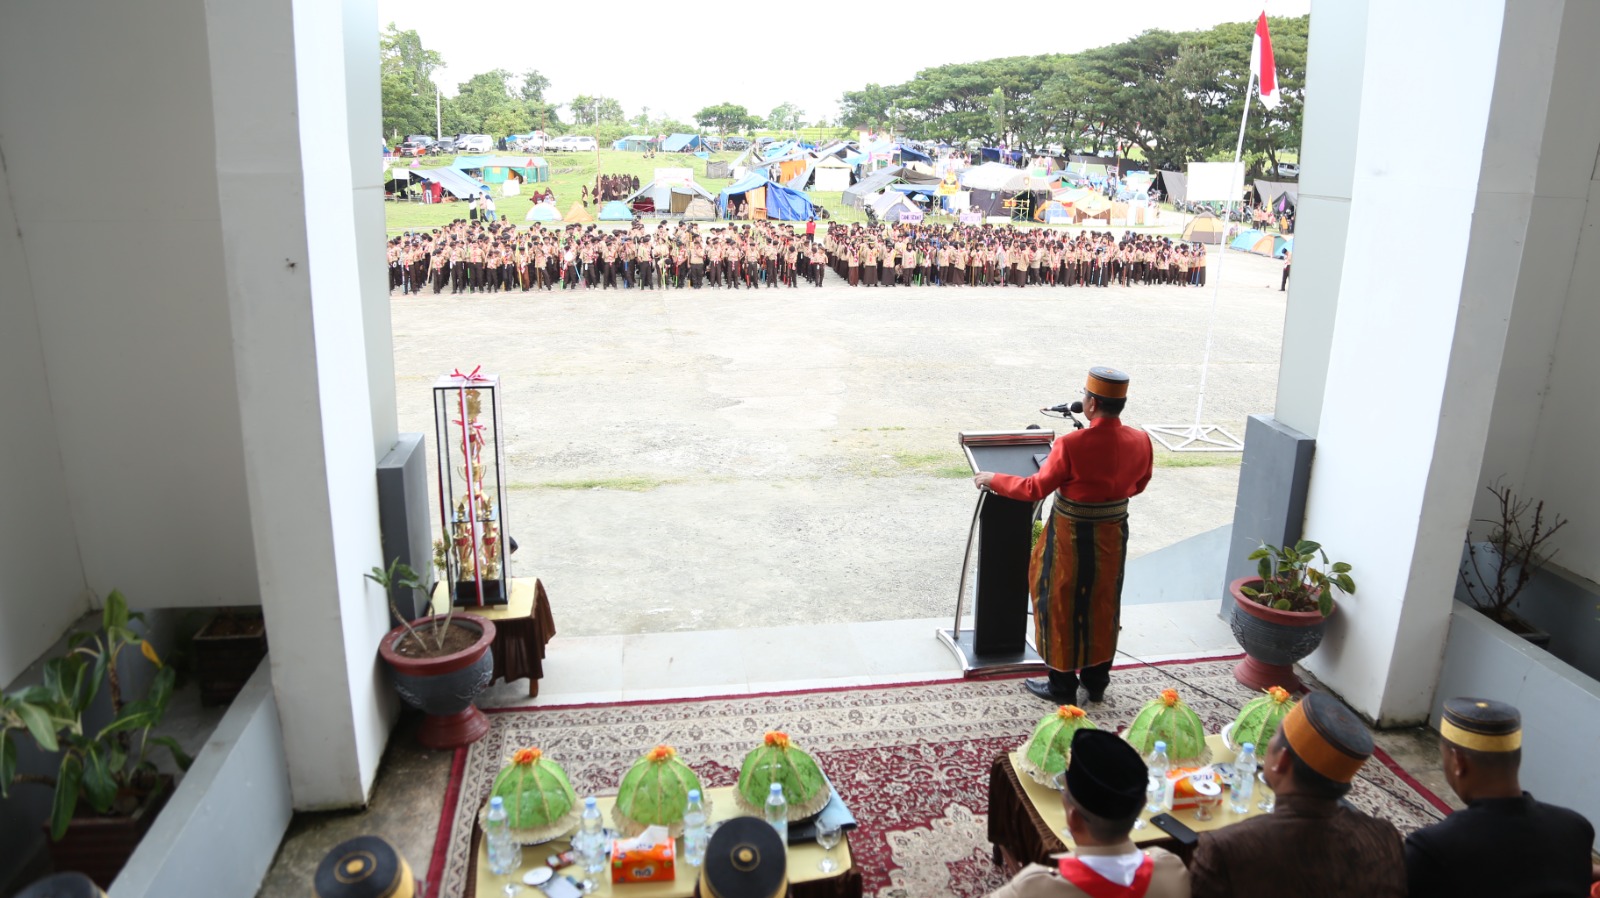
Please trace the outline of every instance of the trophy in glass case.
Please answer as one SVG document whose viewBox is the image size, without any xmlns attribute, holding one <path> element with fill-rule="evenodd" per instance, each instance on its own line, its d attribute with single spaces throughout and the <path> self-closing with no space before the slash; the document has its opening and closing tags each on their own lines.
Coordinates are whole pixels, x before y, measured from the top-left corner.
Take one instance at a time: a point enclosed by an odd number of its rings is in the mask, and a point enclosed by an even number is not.
<svg viewBox="0 0 1600 898">
<path fill-rule="evenodd" d="M 504 535 L 506 515 L 503 445 L 498 377 L 480 373 L 481 366 L 463 374 L 459 369 L 441 377 L 433 389 L 437 447 L 439 509 L 443 542 L 444 574 L 456 606 L 476 606 L 506 604 L 510 590 L 507 541 Z"/>
</svg>

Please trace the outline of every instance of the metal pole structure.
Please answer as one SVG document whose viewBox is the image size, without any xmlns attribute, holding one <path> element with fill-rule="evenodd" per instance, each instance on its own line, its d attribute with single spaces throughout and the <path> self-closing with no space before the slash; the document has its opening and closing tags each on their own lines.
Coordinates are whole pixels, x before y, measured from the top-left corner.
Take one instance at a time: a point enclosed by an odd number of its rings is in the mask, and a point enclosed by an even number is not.
<svg viewBox="0 0 1600 898">
<path fill-rule="evenodd" d="M 436 140 L 442 140 L 442 103 L 438 86 L 436 85 Z"/>
<path fill-rule="evenodd" d="M 1220 426 L 1202 424 L 1203 408 L 1209 361 L 1213 343 L 1215 321 L 1220 292 L 1220 272 L 1228 247 L 1228 226 L 1235 203 L 1239 197 L 1235 195 L 1227 201 L 1224 216 L 1223 234 L 1215 270 L 1209 273 L 1213 280 L 1214 287 L 1200 372 L 1194 421 L 1190 427 L 1150 426 L 1145 429 L 1168 450 L 1176 451 L 1238 452 L 1243 450 L 1243 442 Z M 1255 82 L 1255 72 L 1252 68 L 1244 95 L 1244 105 L 1234 160 L 1237 171 L 1242 159 L 1242 146 L 1247 126 L 1251 95 Z"/>
</svg>

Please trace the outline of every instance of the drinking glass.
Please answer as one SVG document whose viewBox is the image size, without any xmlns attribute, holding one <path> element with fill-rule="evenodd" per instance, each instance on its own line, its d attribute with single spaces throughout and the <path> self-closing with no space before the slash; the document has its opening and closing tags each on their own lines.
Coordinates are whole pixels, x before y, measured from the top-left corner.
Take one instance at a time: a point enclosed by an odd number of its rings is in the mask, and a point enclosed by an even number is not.
<svg viewBox="0 0 1600 898">
<path fill-rule="evenodd" d="M 1272 813 L 1275 808 L 1275 796 L 1265 778 L 1264 771 L 1257 774 L 1261 789 L 1261 797 L 1257 808 L 1266 813 Z"/>
<path fill-rule="evenodd" d="M 824 849 L 824 856 L 818 867 L 821 872 L 828 873 L 834 872 L 839 868 L 832 856 L 832 850 L 841 841 L 842 833 L 839 823 L 835 821 L 825 821 L 819 819 L 816 825 L 816 838 L 818 845 Z"/>
<path fill-rule="evenodd" d="M 1204 796 L 1199 796 L 1196 801 L 1194 811 L 1194 816 L 1197 821 L 1209 821 L 1213 819 L 1212 804 L 1211 800 Z"/>
</svg>

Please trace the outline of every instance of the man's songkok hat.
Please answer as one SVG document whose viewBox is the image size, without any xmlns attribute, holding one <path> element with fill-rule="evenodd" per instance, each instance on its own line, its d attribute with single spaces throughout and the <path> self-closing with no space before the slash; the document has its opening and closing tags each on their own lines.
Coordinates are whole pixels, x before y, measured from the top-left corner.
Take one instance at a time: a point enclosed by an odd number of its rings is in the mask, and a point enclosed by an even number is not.
<svg viewBox="0 0 1600 898">
<path fill-rule="evenodd" d="M 1502 702 L 1468 697 L 1458 697 L 1447 700 L 1444 705 L 1440 728 L 1444 740 L 1463 749 L 1484 752 L 1512 752 L 1521 748 L 1522 734 L 1520 712 L 1513 706 Z"/>
<path fill-rule="evenodd" d="M 1106 399 L 1125 399 L 1128 393 L 1129 375 L 1119 370 L 1102 366 L 1096 366 L 1089 370 L 1085 390 L 1094 396 Z"/>
<path fill-rule="evenodd" d="M 337 845 L 324 857 L 314 875 L 314 898 L 413 898 L 416 886 L 413 874 L 403 857 L 384 839 L 371 835 L 353 838 Z"/>
<path fill-rule="evenodd" d="M 719 825 L 709 841 L 699 882 L 700 898 L 778 898 L 788 893 L 786 846 L 773 827 L 760 818 L 746 816 L 734 818 Z"/>
<path fill-rule="evenodd" d="M 1320 693 L 1310 693 L 1282 720 L 1281 731 L 1296 755 L 1312 770 L 1335 782 L 1350 783 L 1374 750 L 1373 738 L 1367 728 L 1355 714 L 1332 696 Z"/>
<path fill-rule="evenodd" d="M 1124 739 L 1108 731 L 1096 729 L 1080 729 L 1074 734 L 1071 744 L 1070 763 L 1064 775 L 1065 785 L 1073 803 L 1085 811 L 1105 819 L 1117 820 L 1135 815 L 1145 802 L 1148 774 L 1146 766 L 1136 750 Z"/>
</svg>

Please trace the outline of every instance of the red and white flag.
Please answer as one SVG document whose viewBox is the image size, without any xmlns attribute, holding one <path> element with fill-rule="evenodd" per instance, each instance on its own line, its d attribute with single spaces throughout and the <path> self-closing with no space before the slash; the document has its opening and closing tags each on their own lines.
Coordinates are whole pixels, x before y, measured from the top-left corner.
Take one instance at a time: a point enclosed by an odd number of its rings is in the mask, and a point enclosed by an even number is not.
<svg viewBox="0 0 1600 898">
<path fill-rule="evenodd" d="M 1275 63 L 1266 15 L 1264 11 L 1259 15 L 1252 46 L 1251 71 L 1256 77 L 1260 99 L 1266 108 L 1274 109 L 1281 103 L 1276 75 Z"/>
</svg>

